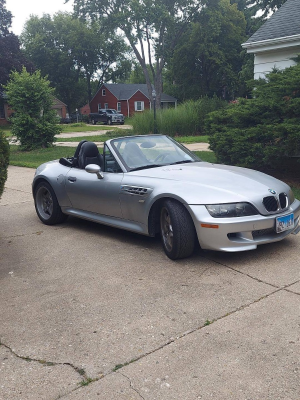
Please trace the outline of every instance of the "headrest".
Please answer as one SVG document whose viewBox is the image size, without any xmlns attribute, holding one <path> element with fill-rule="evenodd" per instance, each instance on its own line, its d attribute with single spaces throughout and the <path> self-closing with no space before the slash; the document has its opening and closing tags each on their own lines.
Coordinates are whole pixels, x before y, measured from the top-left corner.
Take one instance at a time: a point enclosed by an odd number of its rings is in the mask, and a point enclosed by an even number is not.
<svg viewBox="0 0 300 400">
<path fill-rule="evenodd" d="M 86 142 L 82 144 L 80 151 L 80 156 L 83 155 L 86 157 L 94 157 L 98 156 L 99 152 L 98 148 L 96 144 L 92 142 Z"/>
</svg>

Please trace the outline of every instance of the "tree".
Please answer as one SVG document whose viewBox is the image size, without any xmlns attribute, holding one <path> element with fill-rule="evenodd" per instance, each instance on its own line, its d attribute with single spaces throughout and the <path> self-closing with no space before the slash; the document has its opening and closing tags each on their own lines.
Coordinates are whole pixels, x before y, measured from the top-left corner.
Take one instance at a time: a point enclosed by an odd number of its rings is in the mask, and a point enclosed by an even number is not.
<svg viewBox="0 0 300 400">
<path fill-rule="evenodd" d="M 26 54 L 41 71 L 43 75 L 47 75 L 59 98 L 68 104 L 69 108 L 72 110 L 92 99 L 92 80 L 97 78 L 102 82 L 112 64 L 117 68 L 118 64 L 125 59 L 126 53 L 128 48 L 124 43 L 123 39 L 115 35 L 104 35 L 98 23 L 88 23 L 72 17 L 70 13 L 58 13 L 52 16 L 44 14 L 42 18 L 33 15 L 27 22 L 21 37 Z M 86 88 L 82 90 L 82 80 L 86 81 Z"/>
<path fill-rule="evenodd" d="M 149 98 L 153 101 L 151 80 L 147 65 L 149 63 L 156 93 L 156 107 L 160 108 L 162 89 L 162 75 L 168 54 L 172 52 L 178 40 L 183 33 L 187 25 L 199 10 L 202 4 L 202 0 L 143 0 L 139 1 L 135 0 L 74 0 L 74 11 L 79 17 L 93 20 L 101 20 L 103 24 L 105 22 L 108 30 L 121 30 L 127 39 L 135 55 L 143 70 L 145 77 L 148 89 Z"/>
<path fill-rule="evenodd" d="M 231 5 L 229 0 L 219 0 L 214 2 L 210 2 L 201 12 L 194 23 L 190 24 L 189 28 L 176 47 L 170 64 L 169 80 L 176 83 L 172 90 L 173 94 L 181 100 L 192 99 L 196 99 L 202 96 L 207 96 L 211 97 L 215 94 L 219 97 L 225 99 L 234 99 L 239 90 L 240 84 L 239 74 L 242 68 L 243 60 L 241 56 L 241 44 L 246 38 L 245 34 L 246 22 L 243 13 L 237 10 L 236 5 Z"/>
<path fill-rule="evenodd" d="M 3 132 L 1 130 L 0 132 L 0 198 L 1 198 L 3 191 L 5 182 L 7 178 L 7 170 L 9 162 L 9 145 L 7 140 Z"/>
<path fill-rule="evenodd" d="M 128 83 L 135 84 L 146 84 L 146 81 L 144 73 L 142 68 L 140 64 L 136 62 L 133 62 L 131 72 L 128 81 Z M 151 67 L 148 63 L 146 66 L 147 67 L 151 82 L 153 85 L 153 78 L 151 75 Z"/>
<path fill-rule="evenodd" d="M 244 8 L 246 9 L 247 8 L 252 9 L 257 11 L 259 10 L 263 11 L 263 15 L 265 18 L 282 6 L 286 1 L 287 0 L 232 0 L 240 3 L 244 3 Z"/>
<path fill-rule="evenodd" d="M 58 34 L 50 15 L 43 15 L 42 19 L 33 15 L 27 22 L 21 36 L 21 41 L 23 45 L 25 54 L 41 72 L 42 76 L 47 76 L 52 85 L 55 89 L 55 93 L 57 97 L 68 105 L 70 111 L 76 109 L 79 103 L 87 102 L 86 90 L 80 81 L 83 77 L 80 73 L 74 66 L 73 59 L 66 48 L 62 46 L 62 31 Z M 66 25 L 66 32 L 68 32 L 68 26 Z"/>
<path fill-rule="evenodd" d="M 275 70 L 269 74 L 266 79 L 257 80 L 253 83 L 254 99 L 240 99 L 226 109 L 212 113 L 208 116 L 207 125 L 212 135 L 210 139 L 210 146 L 215 152 L 220 162 L 234 164 L 256 168 L 270 166 L 277 168 L 281 168 L 289 163 L 292 157 L 300 157 L 300 134 L 299 130 L 300 118 L 300 63 L 283 71 Z"/>
<path fill-rule="evenodd" d="M 33 68 L 33 65 L 28 62 L 23 55 L 20 49 L 20 43 L 18 37 L 11 32 L 10 31 L 12 16 L 11 12 L 7 10 L 5 6 L 7 0 L 0 0 L 0 87 L 8 81 L 10 72 L 13 70 L 21 71 L 23 65 L 25 65 L 29 70 Z"/>
<path fill-rule="evenodd" d="M 52 109 L 53 101 L 53 90 L 50 86 L 50 82 L 41 76 L 40 70 L 30 75 L 24 67 L 21 72 L 12 72 L 10 76 L 10 80 L 5 87 L 6 93 L 8 97 L 8 102 L 14 111 L 12 119 L 12 132 L 20 141 L 22 150 L 31 150 L 36 148 L 51 147 L 55 139 L 55 135 L 60 132 L 60 128 L 57 124 L 57 118 L 56 111 Z"/>
</svg>

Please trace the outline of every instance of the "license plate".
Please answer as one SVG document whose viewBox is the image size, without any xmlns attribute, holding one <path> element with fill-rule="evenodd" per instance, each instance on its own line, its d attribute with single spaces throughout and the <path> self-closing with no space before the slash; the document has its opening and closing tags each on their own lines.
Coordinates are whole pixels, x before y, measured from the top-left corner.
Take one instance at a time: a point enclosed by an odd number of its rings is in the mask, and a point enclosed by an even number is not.
<svg viewBox="0 0 300 400">
<path fill-rule="evenodd" d="M 294 226 L 294 215 L 292 214 L 287 215 L 282 217 L 277 217 L 276 220 L 276 232 L 279 233 L 293 228 Z"/>
</svg>

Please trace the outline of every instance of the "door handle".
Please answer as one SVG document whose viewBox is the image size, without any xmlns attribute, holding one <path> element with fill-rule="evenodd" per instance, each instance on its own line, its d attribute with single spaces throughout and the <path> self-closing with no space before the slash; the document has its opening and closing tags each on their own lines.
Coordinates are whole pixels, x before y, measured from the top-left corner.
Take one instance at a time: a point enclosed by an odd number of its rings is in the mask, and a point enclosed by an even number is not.
<svg viewBox="0 0 300 400">
<path fill-rule="evenodd" d="M 77 178 L 75 177 L 70 177 L 72 176 L 68 177 L 68 180 L 71 182 L 76 182 Z"/>
</svg>

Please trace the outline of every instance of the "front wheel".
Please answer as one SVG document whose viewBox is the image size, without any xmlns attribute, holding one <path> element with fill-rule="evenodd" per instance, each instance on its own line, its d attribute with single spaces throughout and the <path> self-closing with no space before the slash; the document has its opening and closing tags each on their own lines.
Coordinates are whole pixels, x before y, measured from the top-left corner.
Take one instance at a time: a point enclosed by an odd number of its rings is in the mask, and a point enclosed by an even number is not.
<svg viewBox="0 0 300 400">
<path fill-rule="evenodd" d="M 174 260 L 188 257 L 193 253 L 195 244 L 196 234 L 194 224 L 190 215 L 184 206 L 176 201 L 172 200 L 166 200 L 161 208 L 160 217 L 160 229 L 163 247 L 166 254 L 169 258 Z"/>
<path fill-rule="evenodd" d="M 108 125 L 112 125 L 112 120 L 109 118 L 107 122 Z"/>
<path fill-rule="evenodd" d="M 62 213 L 61 209 L 58 203 L 57 198 L 54 191 L 51 186 L 51 185 L 43 181 L 38 184 L 34 191 L 34 198 L 35 208 L 38 216 L 43 223 L 47 225 L 52 225 L 60 223 L 66 220 L 68 216 Z"/>
</svg>

